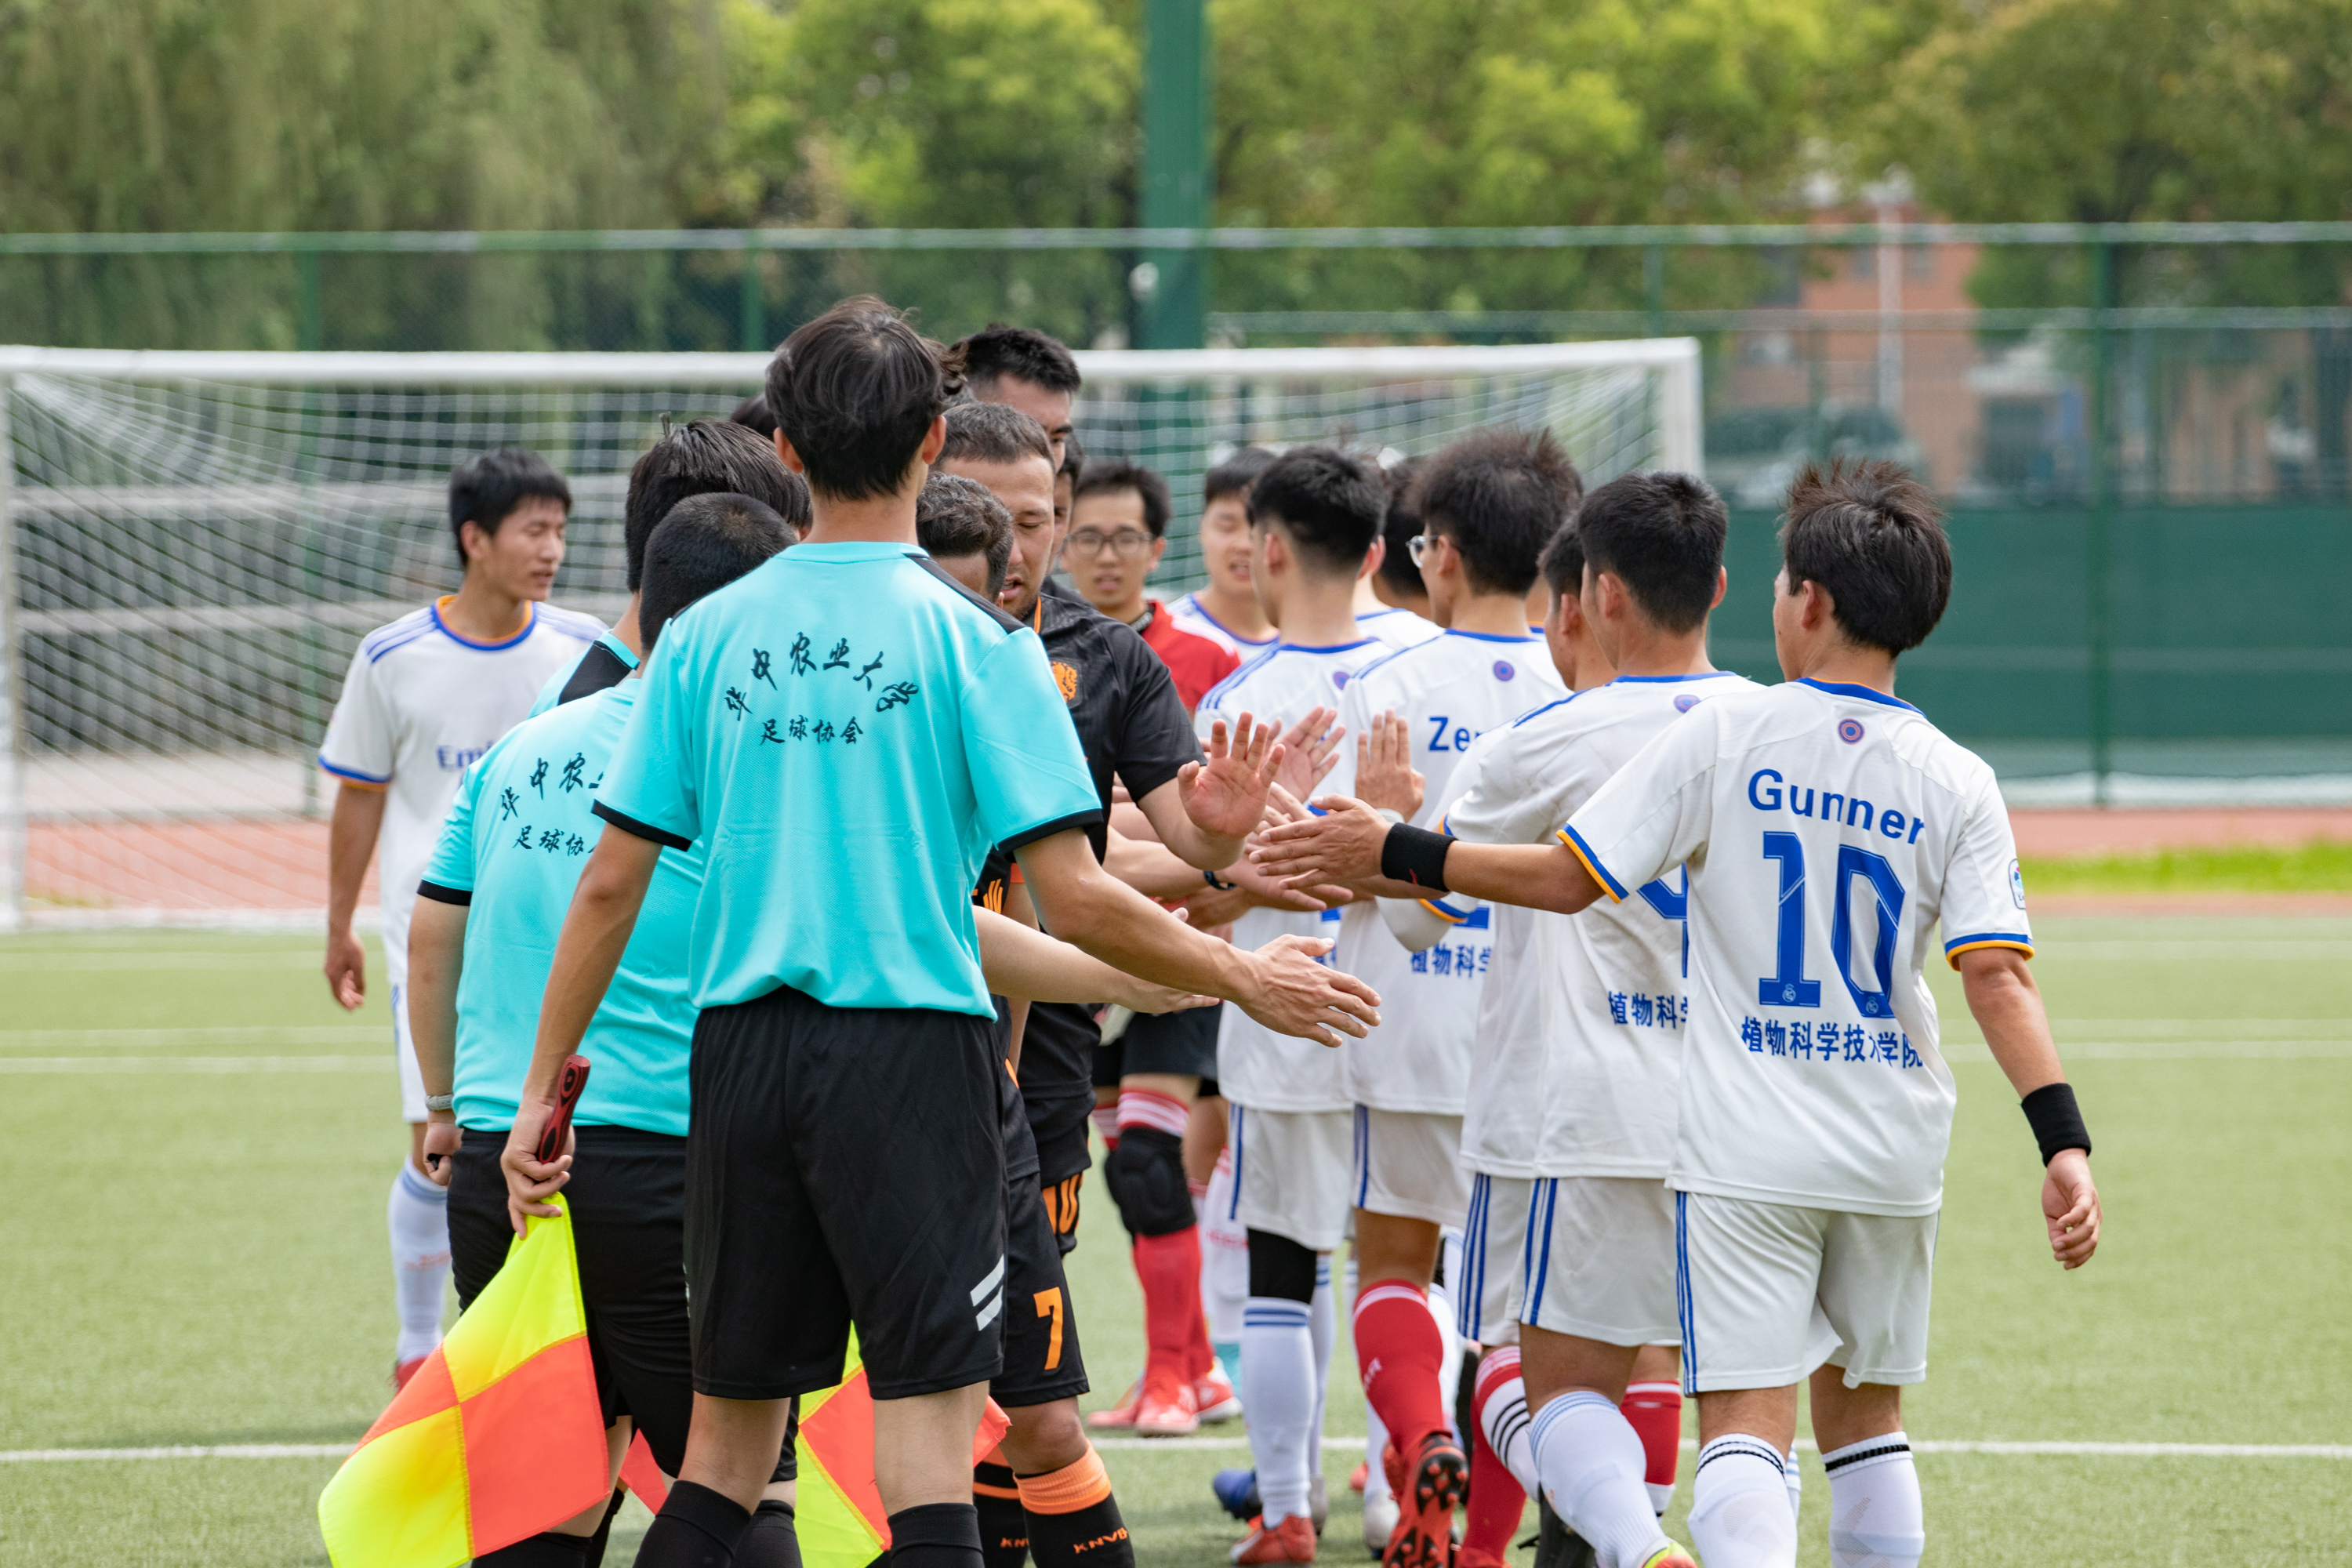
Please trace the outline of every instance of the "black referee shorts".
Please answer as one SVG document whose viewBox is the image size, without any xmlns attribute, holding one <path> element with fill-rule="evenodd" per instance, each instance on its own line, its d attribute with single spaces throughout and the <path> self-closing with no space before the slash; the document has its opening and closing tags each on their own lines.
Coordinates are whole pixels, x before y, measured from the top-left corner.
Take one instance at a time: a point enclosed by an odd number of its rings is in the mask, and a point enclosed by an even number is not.
<svg viewBox="0 0 2352 1568">
<path fill-rule="evenodd" d="M 681 1467 L 690 1418 L 692 1388 L 683 1248 L 687 1139 L 629 1128 L 581 1125 L 575 1129 L 574 1164 L 563 1193 L 572 1219 L 591 1355 L 605 1424 L 628 1415 L 663 1471 L 675 1477 Z M 467 1129 L 453 1164 L 447 1218 L 460 1310 L 469 1306 L 504 1263 L 513 1238 L 499 1159 L 508 1132 Z M 773 1479 L 793 1479 L 797 1469 L 790 1426 Z"/>
<path fill-rule="evenodd" d="M 822 1390 L 839 1381 L 853 1321 L 873 1396 L 898 1399 L 988 1382 L 1002 1371 L 1006 1291 L 1005 1163 L 999 1126 L 999 1076 L 1004 1072 L 992 1018 L 931 1010 L 833 1008 L 787 986 L 749 1003 L 704 1010 L 697 1023 L 692 1055 L 685 1247 L 694 1331 L 694 1388 L 716 1398 L 766 1399 Z"/>
</svg>

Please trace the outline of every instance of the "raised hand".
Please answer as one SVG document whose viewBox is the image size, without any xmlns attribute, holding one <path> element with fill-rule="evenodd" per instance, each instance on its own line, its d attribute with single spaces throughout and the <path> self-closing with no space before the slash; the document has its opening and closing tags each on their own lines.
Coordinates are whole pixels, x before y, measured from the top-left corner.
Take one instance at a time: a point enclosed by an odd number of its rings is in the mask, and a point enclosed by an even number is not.
<svg viewBox="0 0 2352 1568">
<path fill-rule="evenodd" d="M 1193 826 L 1213 837 L 1239 841 L 1258 826 L 1269 790 L 1284 760 L 1285 751 L 1272 724 L 1254 726 L 1250 713 L 1239 716 L 1229 743 L 1224 721 L 1213 722 L 1205 763 L 1187 763 L 1178 775 L 1179 798 Z"/>
<path fill-rule="evenodd" d="M 1394 810 L 1408 820 L 1415 816 L 1423 803 L 1425 780 L 1412 765 L 1411 735 L 1406 722 L 1391 710 L 1375 718 L 1367 732 L 1359 736 L 1355 795 L 1371 806 Z"/>
<path fill-rule="evenodd" d="M 1234 1000 L 1248 1016 L 1270 1029 L 1334 1047 L 1349 1037 L 1362 1037 L 1380 1022 L 1378 994 L 1362 981 L 1316 962 L 1334 945 L 1328 941 L 1286 934 L 1256 949 L 1249 992 Z"/>
<path fill-rule="evenodd" d="M 1299 801 L 1311 797 L 1319 784 L 1337 765 L 1339 743 L 1347 733 L 1346 727 L 1335 725 L 1336 709 L 1318 707 L 1309 711 L 1281 735 L 1284 758 L 1277 771 L 1277 784 Z"/>
<path fill-rule="evenodd" d="M 1347 796 L 1327 796 L 1315 803 L 1326 815 L 1270 828 L 1261 833 L 1248 858 L 1259 870 L 1287 886 L 1376 879 L 1381 875 L 1381 852 L 1391 824 L 1365 802 Z"/>
</svg>

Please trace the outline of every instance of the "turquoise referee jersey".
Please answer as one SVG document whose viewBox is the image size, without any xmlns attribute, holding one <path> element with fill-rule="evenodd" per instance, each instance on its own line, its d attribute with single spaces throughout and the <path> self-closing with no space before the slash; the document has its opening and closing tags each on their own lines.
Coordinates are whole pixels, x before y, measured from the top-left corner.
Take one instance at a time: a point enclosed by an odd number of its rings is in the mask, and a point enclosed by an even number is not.
<svg viewBox="0 0 2352 1568">
<path fill-rule="evenodd" d="M 585 861 L 604 826 L 589 808 L 637 698 L 638 682 L 629 680 L 526 721 L 501 739 L 464 774 L 418 896 L 468 906 L 453 1081 L 458 1123 L 485 1131 L 509 1128 L 534 1046 L 539 1015 L 556 942 Z M 696 1011 L 687 994 L 688 931 L 705 878 L 702 856 L 693 850 L 664 849 L 617 972 L 580 1047 L 593 1067 L 575 1120 L 683 1136 L 688 1123 L 688 1056 Z"/>
<path fill-rule="evenodd" d="M 735 1005 L 787 984 L 832 1007 L 925 1008 L 993 1016 L 979 961 L 969 892 L 992 843 L 1016 847 L 1101 819 L 1102 806 L 1037 635 L 958 586 L 911 544 L 800 543 L 688 607 L 666 626 L 643 676 L 645 689 L 594 803 L 596 814 L 623 829 L 672 847 L 701 847 L 709 868 L 691 921 L 690 990 L 698 1008 Z"/>
</svg>

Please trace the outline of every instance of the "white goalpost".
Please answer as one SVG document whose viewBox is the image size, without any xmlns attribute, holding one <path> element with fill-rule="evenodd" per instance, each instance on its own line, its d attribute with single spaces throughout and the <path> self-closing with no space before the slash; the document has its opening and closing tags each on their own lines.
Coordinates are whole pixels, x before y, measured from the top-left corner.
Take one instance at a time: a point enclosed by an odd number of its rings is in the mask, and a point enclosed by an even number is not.
<svg viewBox="0 0 2352 1568">
<path fill-rule="evenodd" d="M 364 632 L 456 587 L 457 567 L 446 521 L 446 473 L 467 456 L 505 443 L 539 450 L 570 478 L 576 505 L 556 602 L 611 620 L 625 600 L 619 524 L 627 468 L 669 421 L 723 416 L 762 384 L 766 354 L 158 353 L 0 347 L 0 927 L 154 923 L 317 925 L 324 913 L 328 806 L 314 755 L 351 652 Z M 1702 468 L 1699 346 L 1692 338 L 1506 346 L 1082 352 L 1078 437 L 1087 454 L 1127 456 L 1164 472 L 1176 492 L 1178 521 L 1157 583 L 1177 592 L 1199 578 L 1192 531 L 1201 474 L 1240 445 L 1333 440 L 1395 460 L 1483 426 L 1547 426 L 1559 434 L 1591 485 L 1639 468 Z"/>
</svg>

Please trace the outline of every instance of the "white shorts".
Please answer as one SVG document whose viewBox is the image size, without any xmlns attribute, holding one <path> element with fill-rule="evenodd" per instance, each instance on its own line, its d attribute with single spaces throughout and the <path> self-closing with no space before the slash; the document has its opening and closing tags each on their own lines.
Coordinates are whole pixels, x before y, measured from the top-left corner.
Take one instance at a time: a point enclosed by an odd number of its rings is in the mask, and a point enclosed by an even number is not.
<svg viewBox="0 0 2352 1568">
<path fill-rule="evenodd" d="M 1427 1221 L 1444 1227 L 1463 1226 L 1469 1200 L 1469 1174 L 1460 1163 L 1461 1116 L 1380 1110 L 1359 1105 L 1355 1108 L 1349 1204 L 1373 1214 Z"/>
<path fill-rule="evenodd" d="M 1266 1111 L 1235 1104 L 1231 1108 L 1229 1140 L 1234 1161 L 1234 1176 L 1228 1216 L 1248 1227 L 1281 1236 L 1318 1252 L 1333 1251 L 1344 1237 L 1349 1217 L 1349 1162 L 1352 1121 L 1348 1111 Z"/>
<path fill-rule="evenodd" d="M 404 1005 L 406 989 L 404 984 L 393 984 L 390 989 L 395 1054 L 404 1121 L 414 1125 L 428 1121 L 425 1086 Z"/>
<path fill-rule="evenodd" d="M 1615 1345 L 1675 1344 L 1678 1342 L 1674 1194 L 1658 1178 L 1563 1177 L 1539 1179 L 1533 1184 L 1518 1290 L 1518 1316 L 1522 1321 L 1549 1331 Z"/>
<path fill-rule="evenodd" d="M 1518 1279 L 1531 1193 L 1536 1184 L 1532 1180 L 1474 1173 L 1460 1254 L 1459 1279 L 1447 1276 L 1457 1307 L 1457 1330 L 1464 1339 L 1489 1346 L 1518 1342 Z"/>
<path fill-rule="evenodd" d="M 1685 1384 L 1688 1392 L 1775 1388 L 1800 1383 L 1823 1363 L 1843 1369 L 1845 1385 L 1916 1384 L 1925 1378 L 1934 1246 L 1938 1215 L 1885 1216 L 1785 1205 L 1707 1194 L 1675 1194 Z"/>
</svg>

